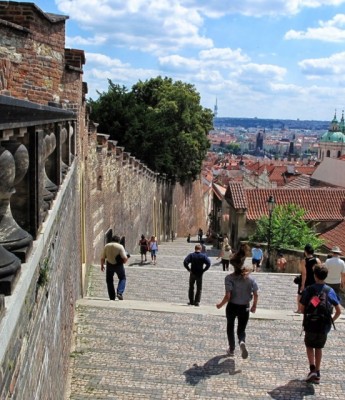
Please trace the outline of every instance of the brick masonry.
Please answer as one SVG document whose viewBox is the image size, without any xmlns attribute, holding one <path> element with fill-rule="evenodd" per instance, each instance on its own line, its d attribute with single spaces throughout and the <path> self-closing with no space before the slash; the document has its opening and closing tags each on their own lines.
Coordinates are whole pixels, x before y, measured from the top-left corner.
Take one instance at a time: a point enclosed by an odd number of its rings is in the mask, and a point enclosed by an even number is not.
<svg viewBox="0 0 345 400">
<path fill-rule="evenodd" d="M 13 294 L 0 300 L 0 399 L 62 399 L 65 390 L 76 300 L 83 295 L 83 288 L 87 287 L 88 268 L 98 262 L 106 232 L 110 229 L 126 237 L 126 247 L 131 252 L 135 252 L 140 235 L 156 234 L 160 242 L 170 239 L 171 231 L 177 236 L 186 236 L 188 232 L 195 233 L 200 226 L 206 231 L 202 184 L 199 180 L 186 186 L 174 185 L 163 176 L 159 176 L 104 135 L 97 132 L 96 125 L 88 119 L 85 98 L 87 87 L 82 81 L 82 67 L 85 62 L 84 51 L 65 49 L 65 17 L 53 16 L 44 13 L 31 3 L 0 2 L 0 94 L 42 105 L 52 104 L 76 112 L 76 120 L 63 123 L 69 129 L 67 152 L 60 155 L 69 168 L 65 178 L 58 177 L 59 190 L 43 223 L 39 223 L 32 250 L 27 262 L 22 264 L 21 272 Z M 51 125 L 28 126 L 28 134 L 36 135 L 44 129 L 51 131 Z M 0 140 L 8 140 L 12 131 L 0 131 Z M 55 129 L 56 135 L 62 130 Z"/>
</svg>

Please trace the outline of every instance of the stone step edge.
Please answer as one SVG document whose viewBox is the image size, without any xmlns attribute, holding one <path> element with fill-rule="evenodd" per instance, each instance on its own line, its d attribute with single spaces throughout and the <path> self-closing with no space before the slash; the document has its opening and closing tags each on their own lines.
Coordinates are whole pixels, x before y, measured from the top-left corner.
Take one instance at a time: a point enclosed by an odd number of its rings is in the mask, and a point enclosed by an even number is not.
<svg viewBox="0 0 345 400">
<path fill-rule="evenodd" d="M 87 306 L 103 308 L 128 309 L 130 310 L 174 313 L 208 315 L 225 317 L 225 307 L 219 310 L 214 306 L 200 304 L 200 307 L 190 306 L 186 304 L 180 303 L 155 302 L 149 301 L 135 300 L 111 301 L 105 298 L 89 297 L 85 297 L 77 301 L 77 306 Z M 262 320 L 279 320 L 302 321 L 302 316 L 289 310 L 277 310 L 258 308 L 255 313 L 250 313 L 250 318 Z M 345 322 L 343 315 L 337 322 Z"/>
</svg>

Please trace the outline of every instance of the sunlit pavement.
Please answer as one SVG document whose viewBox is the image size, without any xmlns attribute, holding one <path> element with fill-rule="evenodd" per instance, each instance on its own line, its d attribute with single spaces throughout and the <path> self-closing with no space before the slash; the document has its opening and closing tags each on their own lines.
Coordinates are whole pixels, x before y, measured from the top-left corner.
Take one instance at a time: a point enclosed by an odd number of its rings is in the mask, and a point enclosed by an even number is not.
<svg viewBox="0 0 345 400">
<path fill-rule="evenodd" d="M 345 369 L 345 350 L 344 316 L 336 324 L 337 330 L 330 333 L 322 362 L 321 381 L 319 385 L 307 384 L 303 380 L 309 370 L 301 332 L 301 316 L 294 313 L 297 287 L 293 282 L 293 274 L 279 274 L 253 273 L 260 289 L 257 313 L 251 315 L 247 330 L 248 359 L 242 360 L 238 347 L 233 358 L 225 356 L 227 347 L 225 309 L 217 310 L 215 304 L 223 298 L 225 273 L 216 257 L 219 252 L 207 246 L 212 263 L 210 270 L 204 274 L 203 291 L 200 307 L 188 306 L 188 274 L 182 263 L 185 256 L 194 249 L 195 243 L 187 243 L 184 238 L 160 245 L 156 265 L 148 263 L 140 265 L 140 255 L 132 255 L 126 266 L 127 286 L 123 301 L 108 301 L 104 275 L 98 266 L 92 267 L 87 297 L 78 302 L 75 332 L 75 346 L 71 354 L 70 388 L 67 399 L 249 399 L 345 399 L 345 385 L 342 373 Z"/>
</svg>

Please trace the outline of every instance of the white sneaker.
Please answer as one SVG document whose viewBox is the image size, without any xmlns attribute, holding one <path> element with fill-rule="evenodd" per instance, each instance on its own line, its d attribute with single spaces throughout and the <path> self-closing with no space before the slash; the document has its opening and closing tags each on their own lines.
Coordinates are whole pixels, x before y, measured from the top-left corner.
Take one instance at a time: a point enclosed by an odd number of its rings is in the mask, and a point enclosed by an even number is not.
<svg viewBox="0 0 345 400">
<path fill-rule="evenodd" d="M 245 342 L 241 342 L 240 345 L 241 355 L 243 359 L 244 359 L 248 358 L 248 351 L 247 351 Z"/>
</svg>

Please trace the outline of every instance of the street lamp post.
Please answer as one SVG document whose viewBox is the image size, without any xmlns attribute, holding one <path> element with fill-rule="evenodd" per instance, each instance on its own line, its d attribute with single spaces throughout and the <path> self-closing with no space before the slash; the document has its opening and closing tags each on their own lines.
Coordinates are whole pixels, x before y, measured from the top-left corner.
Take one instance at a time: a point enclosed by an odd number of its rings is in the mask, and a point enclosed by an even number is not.
<svg viewBox="0 0 345 400">
<path fill-rule="evenodd" d="M 267 251 L 268 255 L 267 259 L 266 268 L 268 270 L 270 270 L 270 263 L 271 249 L 271 245 L 272 225 L 272 213 L 274 208 L 275 202 L 274 197 L 271 195 L 270 195 L 267 201 L 267 205 L 269 213 L 269 221 L 268 238 Z"/>
</svg>

